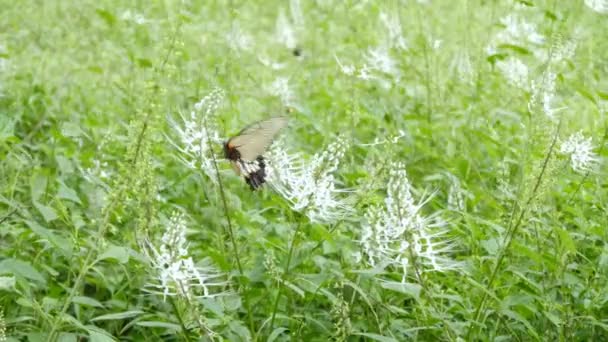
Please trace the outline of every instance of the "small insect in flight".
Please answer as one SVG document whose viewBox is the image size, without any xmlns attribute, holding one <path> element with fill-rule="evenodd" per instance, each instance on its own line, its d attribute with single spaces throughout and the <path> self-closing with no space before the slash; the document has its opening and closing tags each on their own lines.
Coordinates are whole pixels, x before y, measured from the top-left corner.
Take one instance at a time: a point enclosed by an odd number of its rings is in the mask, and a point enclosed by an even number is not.
<svg viewBox="0 0 608 342">
<path fill-rule="evenodd" d="M 226 158 L 230 160 L 233 168 L 237 174 L 244 176 L 245 180 L 250 186 L 252 190 L 258 189 L 266 182 L 266 163 L 262 155 L 280 130 L 286 126 L 288 121 L 287 117 L 280 116 L 257 122 L 246 127 L 235 136 L 227 140 L 224 144 L 224 153 Z"/>
</svg>

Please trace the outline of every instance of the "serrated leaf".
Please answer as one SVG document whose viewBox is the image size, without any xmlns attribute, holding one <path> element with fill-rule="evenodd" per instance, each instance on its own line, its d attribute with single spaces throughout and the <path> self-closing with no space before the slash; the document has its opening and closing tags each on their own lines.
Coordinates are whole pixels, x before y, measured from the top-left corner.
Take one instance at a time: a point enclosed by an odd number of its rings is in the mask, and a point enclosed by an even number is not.
<svg viewBox="0 0 608 342">
<path fill-rule="evenodd" d="M 383 288 L 399 292 L 410 296 L 418 300 L 420 296 L 420 293 L 422 288 L 420 285 L 412 283 L 390 282 L 382 282 L 381 285 Z"/>
<path fill-rule="evenodd" d="M 243 341 L 250 341 L 251 339 L 251 335 L 249 331 L 246 326 L 239 321 L 231 321 L 229 324 L 230 330 L 242 338 Z"/>
<path fill-rule="evenodd" d="M 110 245 L 98 258 L 98 261 L 108 259 L 113 259 L 117 261 L 121 264 L 127 263 L 129 259 L 129 251 L 127 248 L 114 245 Z"/>
<path fill-rule="evenodd" d="M 13 274 L 16 276 L 27 279 L 36 281 L 41 283 L 46 284 L 46 281 L 42 274 L 37 271 L 30 263 L 21 260 L 9 258 L 4 260 L 0 261 L 0 274 Z"/>
<path fill-rule="evenodd" d="M 76 296 L 72 298 L 72 302 L 76 304 L 87 306 L 102 308 L 104 307 L 103 304 L 96 300 L 90 297 L 80 296 Z"/>
<path fill-rule="evenodd" d="M 38 171 L 35 171 L 30 178 L 30 195 L 33 202 L 37 202 L 44 193 L 45 193 L 47 185 L 47 176 L 42 174 Z"/>
<path fill-rule="evenodd" d="M 47 241 L 63 253 L 64 256 L 71 258 L 72 256 L 72 242 L 69 240 L 57 235 L 54 231 L 43 227 L 35 221 L 26 221 L 26 223 L 31 230 L 42 239 Z"/>
<path fill-rule="evenodd" d="M 58 218 L 58 216 L 53 208 L 42 204 L 37 202 L 33 202 L 34 205 L 43 217 L 44 219 L 47 223 L 52 221 Z"/>
<path fill-rule="evenodd" d="M 59 181 L 59 188 L 57 194 L 58 197 L 64 199 L 69 200 L 76 203 L 81 204 L 81 202 L 76 192 L 72 189 L 63 183 L 63 182 Z"/>
<path fill-rule="evenodd" d="M 129 318 L 136 317 L 144 313 L 143 311 L 139 310 L 134 310 L 130 311 L 115 313 L 103 315 L 91 319 L 91 321 L 96 321 L 115 320 L 121 320 Z"/>
</svg>

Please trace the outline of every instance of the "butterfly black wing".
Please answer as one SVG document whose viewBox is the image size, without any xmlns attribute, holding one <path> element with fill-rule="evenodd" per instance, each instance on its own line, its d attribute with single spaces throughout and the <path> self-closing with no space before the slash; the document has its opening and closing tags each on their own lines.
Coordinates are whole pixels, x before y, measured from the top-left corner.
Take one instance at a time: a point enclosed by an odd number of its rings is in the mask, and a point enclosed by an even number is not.
<svg viewBox="0 0 608 342">
<path fill-rule="evenodd" d="M 244 176 L 246 181 L 253 190 L 260 188 L 265 181 L 266 174 L 265 161 L 262 155 L 280 130 L 286 126 L 288 121 L 286 117 L 275 117 L 270 119 L 254 123 L 246 127 L 237 135 L 231 138 L 225 143 L 224 147 L 226 158 L 230 159 L 236 171 Z"/>
<path fill-rule="evenodd" d="M 284 117 L 275 117 L 270 119 L 254 123 L 244 128 L 240 133 L 228 140 L 227 145 L 228 149 L 237 149 L 239 156 L 239 158 L 244 160 L 253 161 L 259 156 L 263 154 L 278 132 L 287 125 L 288 118 Z"/>
</svg>

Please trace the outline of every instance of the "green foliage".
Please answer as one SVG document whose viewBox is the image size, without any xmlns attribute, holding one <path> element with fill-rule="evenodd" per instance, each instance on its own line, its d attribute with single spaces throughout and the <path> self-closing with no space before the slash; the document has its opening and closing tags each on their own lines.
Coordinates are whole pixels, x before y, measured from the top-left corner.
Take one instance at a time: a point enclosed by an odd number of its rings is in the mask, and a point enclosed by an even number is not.
<svg viewBox="0 0 608 342">
<path fill-rule="evenodd" d="M 175 1 L 136 3 L 85 1 L 0 1 L 0 302 L 0 341 L 51 341 L 180 340 L 277 341 L 526 340 L 595 341 L 608 340 L 608 236 L 606 171 L 600 160 L 606 155 L 608 85 L 606 15 L 578 1 L 275 1 Z M 274 115 L 290 115 L 290 125 L 281 143 L 310 161 L 340 134 L 349 146 L 334 175 L 336 188 L 344 189 L 351 212 L 337 222 L 315 223 L 269 187 L 255 193 L 231 171 L 218 143 L 209 139 L 214 169 L 189 168 L 183 161 L 178 134 L 171 123 L 193 111 L 198 101 L 217 87 L 225 93 L 224 103 L 215 113 L 221 137 L 233 135 L 245 124 Z M 389 261 L 370 264 L 361 243 L 368 210 L 386 204 L 388 171 L 395 162 L 404 162 L 413 198 L 422 202 L 419 214 L 442 223 L 446 257 L 457 267 L 435 272 L 417 256 L 413 245 L 407 249 L 407 272 Z M 160 277 L 150 261 L 149 245 L 157 245 L 168 228 L 174 211 L 185 214 L 188 254 L 197 267 L 220 272 L 206 296 L 160 294 L 148 289 Z M 560 145 L 578 131 L 591 138 L 598 161 L 585 172 L 575 172 Z M 526 80 L 511 78 L 506 70 L 520 63 L 527 68 Z M 507 30 L 517 24 L 523 36 Z"/>
</svg>

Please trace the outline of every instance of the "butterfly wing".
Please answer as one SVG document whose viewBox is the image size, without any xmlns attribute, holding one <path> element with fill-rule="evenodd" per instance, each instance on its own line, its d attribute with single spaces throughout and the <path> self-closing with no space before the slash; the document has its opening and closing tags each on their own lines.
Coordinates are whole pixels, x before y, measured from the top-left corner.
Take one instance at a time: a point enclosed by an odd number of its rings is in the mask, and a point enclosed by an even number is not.
<svg viewBox="0 0 608 342">
<path fill-rule="evenodd" d="M 236 136 L 228 140 L 225 147 L 238 151 L 239 158 L 246 161 L 255 161 L 258 156 L 262 155 L 273 139 L 280 130 L 286 126 L 288 121 L 287 117 L 275 117 L 270 119 L 257 122 L 246 127 Z"/>
</svg>

